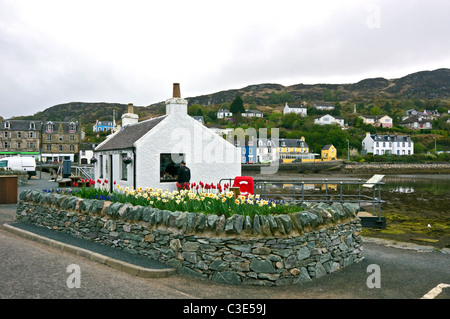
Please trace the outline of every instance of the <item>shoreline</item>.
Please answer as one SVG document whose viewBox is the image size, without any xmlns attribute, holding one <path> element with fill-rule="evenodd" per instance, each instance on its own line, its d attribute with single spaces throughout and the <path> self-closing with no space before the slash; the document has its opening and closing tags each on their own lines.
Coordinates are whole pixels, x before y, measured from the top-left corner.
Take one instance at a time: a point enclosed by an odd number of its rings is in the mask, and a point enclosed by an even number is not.
<svg viewBox="0 0 450 319">
<path fill-rule="evenodd" d="M 450 174 L 450 162 L 424 163 L 359 163 L 340 161 L 331 161 L 329 162 L 301 163 L 295 164 L 279 164 L 278 168 L 274 174 L 265 174 L 266 176 L 290 173 L 293 173 L 309 175 L 318 175 L 320 174 L 333 175 L 344 174 L 342 175 L 353 174 L 374 174 L 393 173 L 391 172 L 406 174 Z M 271 167 L 266 164 L 242 164 L 242 172 L 249 173 L 252 175 L 252 173 L 260 174 L 262 167 Z"/>
</svg>

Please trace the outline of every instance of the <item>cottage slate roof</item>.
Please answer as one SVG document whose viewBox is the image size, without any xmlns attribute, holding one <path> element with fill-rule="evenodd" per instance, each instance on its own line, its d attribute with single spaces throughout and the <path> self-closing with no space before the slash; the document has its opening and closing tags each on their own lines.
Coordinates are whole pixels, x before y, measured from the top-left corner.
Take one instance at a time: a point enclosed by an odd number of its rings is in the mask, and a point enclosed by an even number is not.
<svg viewBox="0 0 450 319">
<path fill-rule="evenodd" d="M 321 149 L 324 150 L 328 150 L 334 145 L 329 144 L 327 145 L 326 145 Z"/>
<path fill-rule="evenodd" d="M 134 124 L 128 125 L 123 127 L 116 133 L 95 149 L 95 151 L 99 151 L 112 150 L 132 148 L 136 142 L 148 132 L 154 128 L 162 121 L 168 116 L 166 115 L 157 117 Z"/>
<path fill-rule="evenodd" d="M 290 104 L 290 105 L 286 103 L 286 104 L 288 107 L 289 108 L 306 108 L 306 106 L 302 104 L 297 103 L 295 104 Z"/>
</svg>

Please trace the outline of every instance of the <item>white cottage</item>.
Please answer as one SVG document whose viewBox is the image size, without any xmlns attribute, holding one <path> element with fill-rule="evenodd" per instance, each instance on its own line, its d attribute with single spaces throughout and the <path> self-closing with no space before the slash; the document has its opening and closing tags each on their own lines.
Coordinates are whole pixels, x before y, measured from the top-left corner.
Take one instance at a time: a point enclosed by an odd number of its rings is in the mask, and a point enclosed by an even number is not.
<svg viewBox="0 0 450 319">
<path fill-rule="evenodd" d="M 297 104 L 289 106 L 287 101 L 283 110 L 283 114 L 285 115 L 291 113 L 295 113 L 300 115 L 303 117 L 307 116 L 307 109 L 303 103 L 301 104 Z"/>
<path fill-rule="evenodd" d="M 107 179 L 112 190 L 114 182 L 126 187 L 151 187 L 172 190 L 176 190 L 177 168 L 183 159 L 191 170 L 191 182 L 217 183 L 221 178 L 234 178 L 241 175 L 240 150 L 226 140 L 216 134 L 187 114 L 187 100 L 180 98 L 179 84 L 175 83 L 173 98 L 166 100 L 166 115 L 139 122 L 131 113 L 124 114 L 126 124 L 117 132 L 112 135 L 95 149 L 95 156 L 98 161 L 95 165 L 95 179 Z"/>
</svg>

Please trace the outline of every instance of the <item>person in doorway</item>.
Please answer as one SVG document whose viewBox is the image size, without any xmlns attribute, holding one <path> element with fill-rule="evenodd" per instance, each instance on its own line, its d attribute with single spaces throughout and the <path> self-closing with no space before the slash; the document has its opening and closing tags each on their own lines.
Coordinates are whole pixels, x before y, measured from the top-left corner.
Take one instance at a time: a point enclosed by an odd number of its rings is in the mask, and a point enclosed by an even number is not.
<svg viewBox="0 0 450 319">
<path fill-rule="evenodd" d="M 187 167 L 185 162 L 183 161 L 182 161 L 178 170 L 178 174 L 177 183 L 178 190 L 185 189 L 189 189 L 189 184 L 191 176 L 190 169 Z"/>
</svg>

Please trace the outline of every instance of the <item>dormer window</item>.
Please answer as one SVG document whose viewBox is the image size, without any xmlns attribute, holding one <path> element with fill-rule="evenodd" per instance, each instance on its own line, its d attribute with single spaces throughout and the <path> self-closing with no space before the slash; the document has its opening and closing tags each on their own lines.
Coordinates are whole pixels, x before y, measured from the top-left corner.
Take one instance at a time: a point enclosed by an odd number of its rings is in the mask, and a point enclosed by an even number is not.
<svg viewBox="0 0 450 319">
<path fill-rule="evenodd" d="M 31 121 L 29 129 L 31 130 L 35 130 L 36 126 L 35 128 L 35 124 L 36 123 L 32 122 Z"/>
<path fill-rule="evenodd" d="M 4 128 L 6 129 L 10 129 L 10 122 L 8 121 L 7 120 L 4 124 Z"/>
<path fill-rule="evenodd" d="M 70 122 L 69 127 L 69 133 L 75 133 L 76 131 L 76 124 L 74 122 Z"/>
<path fill-rule="evenodd" d="M 49 133 L 53 132 L 54 130 L 54 124 L 51 122 L 47 122 L 46 125 L 46 132 Z"/>
</svg>

